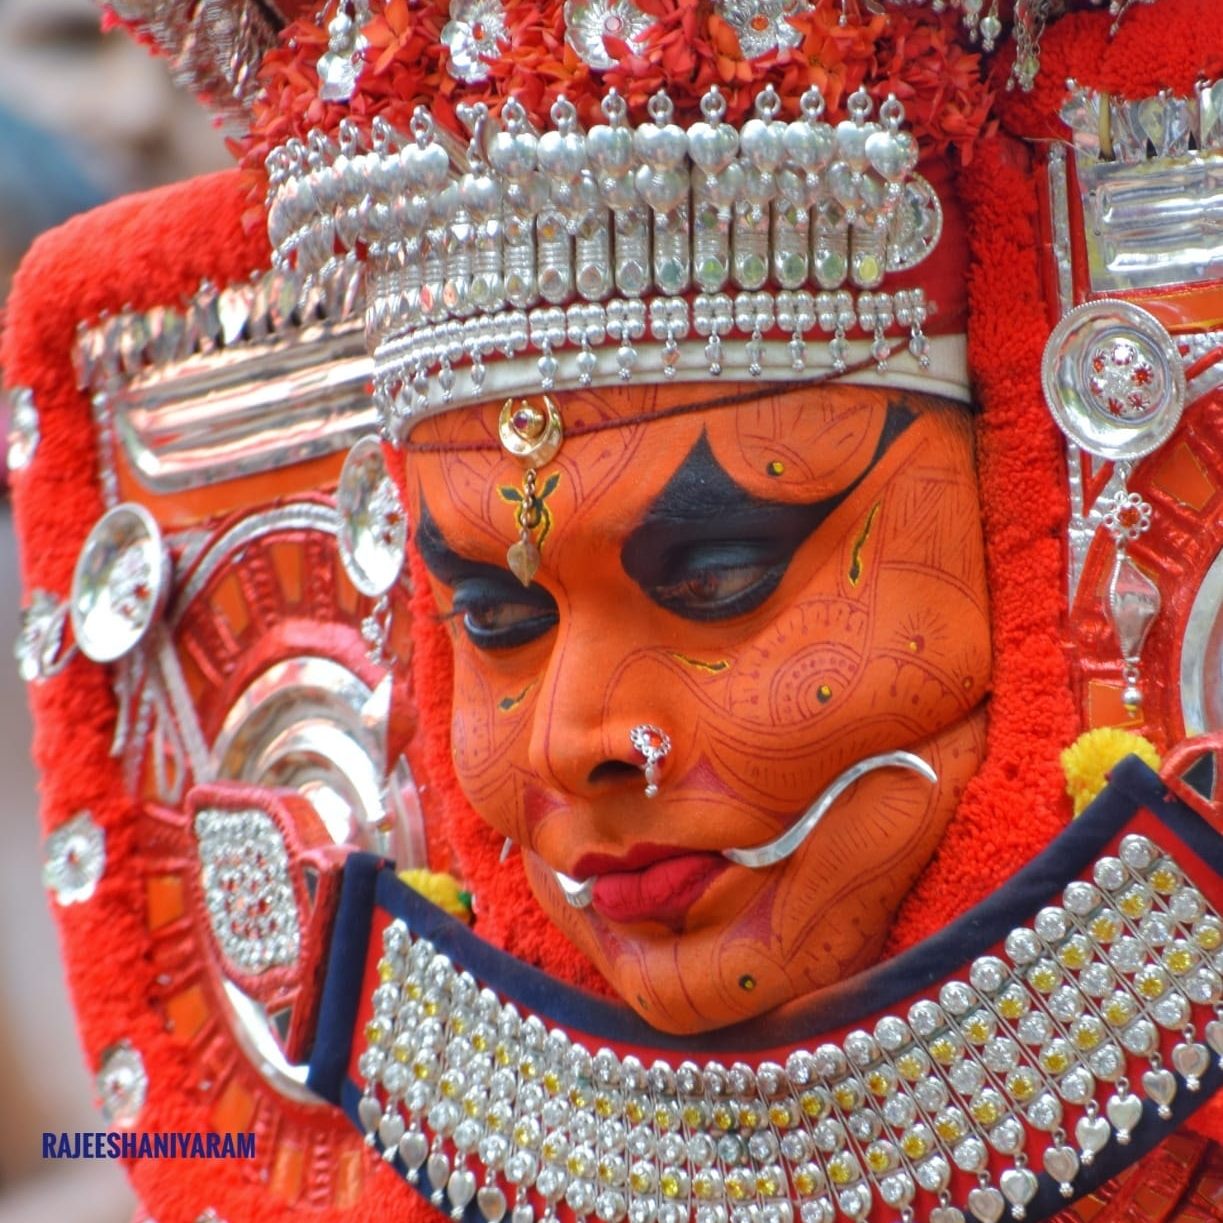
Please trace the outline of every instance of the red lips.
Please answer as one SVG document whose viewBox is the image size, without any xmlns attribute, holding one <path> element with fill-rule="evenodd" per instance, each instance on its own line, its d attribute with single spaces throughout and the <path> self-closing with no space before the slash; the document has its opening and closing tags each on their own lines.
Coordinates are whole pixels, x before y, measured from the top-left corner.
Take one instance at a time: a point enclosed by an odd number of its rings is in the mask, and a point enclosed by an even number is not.
<svg viewBox="0 0 1223 1223">
<path fill-rule="evenodd" d="M 607 920 L 619 923 L 650 921 L 673 923 L 681 919 L 720 872 L 730 864 L 719 854 L 706 851 L 688 851 L 675 846 L 639 844 L 620 857 L 601 854 L 587 854 L 575 864 L 574 877 L 582 879 L 598 876 L 593 892 L 592 907 Z"/>
</svg>

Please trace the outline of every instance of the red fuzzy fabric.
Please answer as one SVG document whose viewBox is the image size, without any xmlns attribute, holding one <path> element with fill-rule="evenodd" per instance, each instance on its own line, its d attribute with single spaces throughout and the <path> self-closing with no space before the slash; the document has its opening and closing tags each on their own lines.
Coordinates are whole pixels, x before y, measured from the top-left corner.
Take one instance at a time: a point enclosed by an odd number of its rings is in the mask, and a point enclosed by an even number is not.
<svg viewBox="0 0 1223 1223">
<path fill-rule="evenodd" d="M 14 281 L 0 359 L 8 384 L 32 387 L 40 418 L 40 440 L 34 462 L 12 481 L 24 586 L 66 596 L 77 554 L 90 527 L 103 510 L 88 397 L 76 389 L 70 355 L 78 321 L 91 322 L 104 312 L 182 303 L 206 278 L 219 285 L 241 282 L 269 262 L 265 232 L 242 222 L 249 195 L 243 174 L 228 172 L 109 205 L 39 238 Z M 137 809 L 127 796 L 119 762 L 109 755 L 116 717 L 109 671 L 78 656 L 59 676 L 28 689 L 35 720 L 34 757 L 42 774 L 41 821 L 47 833 L 86 808 L 106 834 L 106 871 L 90 902 L 56 909 L 65 963 L 89 1069 L 96 1072 L 108 1047 L 126 1040 L 141 1052 L 151 1083 L 139 1127 L 145 1131 L 209 1131 L 214 1097 L 196 1087 L 206 1073 L 170 1035 L 151 999 L 158 995 L 145 916 L 144 873 L 136 843 Z M 404 1193 L 401 1179 L 370 1154 L 364 1193 L 356 1210 L 316 1209 L 271 1198 L 255 1164 L 241 1161 L 139 1161 L 128 1168 L 136 1190 L 162 1223 L 193 1223 L 208 1205 L 233 1223 L 258 1217 L 279 1223 L 303 1219 L 329 1223 L 437 1218 L 423 1200 Z"/>
</svg>

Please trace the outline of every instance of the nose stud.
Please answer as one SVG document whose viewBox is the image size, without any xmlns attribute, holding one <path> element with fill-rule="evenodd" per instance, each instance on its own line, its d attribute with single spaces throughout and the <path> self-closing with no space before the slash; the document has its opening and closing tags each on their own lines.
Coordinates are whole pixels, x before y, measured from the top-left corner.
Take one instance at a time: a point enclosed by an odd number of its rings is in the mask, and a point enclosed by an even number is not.
<svg viewBox="0 0 1223 1223">
<path fill-rule="evenodd" d="M 658 793 L 659 766 L 670 751 L 672 745 L 669 736 L 658 727 L 648 724 L 642 724 L 633 728 L 629 734 L 632 747 L 645 758 L 642 767 L 645 780 L 645 796 L 650 799 Z"/>
</svg>

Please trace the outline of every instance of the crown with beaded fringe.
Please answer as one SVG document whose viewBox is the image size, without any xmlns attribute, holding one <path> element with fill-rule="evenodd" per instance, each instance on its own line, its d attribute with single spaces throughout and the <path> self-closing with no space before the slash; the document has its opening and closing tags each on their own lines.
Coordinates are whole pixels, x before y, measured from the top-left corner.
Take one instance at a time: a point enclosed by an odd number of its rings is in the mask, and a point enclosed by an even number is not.
<svg viewBox="0 0 1223 1223">
<path fill-rule="evenodd" d="M 932 305 L 920 284 L 889 289 L 889 276 L 923 265 L 943 234 L 943 209 L 931 184 L 915 172 L 917 143 L 902 127 L 903 106 L 890 95 L 875 116 L 865 89 L 849 97 L 849 115 L 835 126 L 822 120 L 825 102 L 815 87 L 802 94 L 799 113 L 787 122 L 771 83 L 757 94 L 753 115 L 740 128 L 725 122 L 725 99 L 714 85 L 701 100 L 701 120 L 681 127 L 665 90 L 650 99 L 647 122 L 630 125 L 624 100 L 612 89 L 603 100 L 604 122 L 582 132 L 575 107 L 563 96 L 552 105 L 552 129 L 537 135 L 522 105 L 511 97 L 495 122 L 484 103 L 459 108 L 471 136 L 465 152 L 443 137 L 427 109 L 418 107 L 405 140 L 381 119 L 374 120 L 371 147 L 362 150 L 355 124 L 343 124 L 337 144 L 316 133 L 308 143 L 293 142 L 270 157 L 269 230 L 277 262 L 311 278 L 327 274 L 344 258 L 365 252 L 367 335 L 373 345 L 377 394 L 394 427 L 442 408 L 539 387 L 548 390 L 634 379 L 710 378 L 723 374 L 809 378 L 818 371 L 883 370 L 899 355 L 906 361 L 908 381 L 928 380 L 945 393 L 962 393 L 962 362 L 935 361 L 924 329 Z"/>
<path fill-rule="evenodd" d="M 988 120 L 991 98 L 973 44 L 989 52 L 1010 24 L 1016 43 L 1015 81 L 1030 85 L 1050 0 L 930 0 L 707 0 L 555 0 L 543 5 L 523 0 L 330 0 L 317 12 L 282 0 L 280 46 L 259 48 L 233 35 L 242 0 L 207 0 L 192 10 L 182 49 L 212 46 L 250 114 L 247 159 L 268 166 L 268 226 L 276 264 L 312 285 L 346 267 L 362 269 L 377 401 L 389 433 L 399 435 L 413 419 L 450 407 L 515 394 L 616 382 L 730 377 L 879 379 L 959 398 L 968 396 L 963 336 L 964 241 L 943 189 L 953 145 L 965 161 Z M 119 0 L 118 13 L 174 57 L 175 7 Z"/>
</svg>

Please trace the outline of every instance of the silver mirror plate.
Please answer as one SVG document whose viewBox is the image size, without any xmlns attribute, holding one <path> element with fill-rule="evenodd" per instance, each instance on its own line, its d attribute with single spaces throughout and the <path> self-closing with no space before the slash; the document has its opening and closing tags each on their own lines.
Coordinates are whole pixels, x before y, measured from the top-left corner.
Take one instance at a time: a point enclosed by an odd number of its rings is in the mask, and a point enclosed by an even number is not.
<svg viewBox="0 0 1223 1223">
<path fill-rule="evenodd" d="M 148 510 L 136 503 L 123 503 L 103 514 L 90 533 L 75 566 L 70 603 L 70 615 L 77 643 L 85 656 L 98 663 L 113 662 L 131 652 L 145 638 L 163 609 L 170 584 L 170 560 L 158 526 Z"/>
<path fill-rule="evenodd" d="M 337 536 L 342 563 L 354 586 L 363 594 L 376 598 L 386 593 L 398 578 L 404 562 L 407 533 L 407 520 L 396 486 L 387 468 L 381 444 L 376 437 L 368 436 L 356 442 L 345 460 L 337 488 L 337 508 L 339 516 Z"/>
<path fill-rule="evenodd" d="M 1109 299 L 1089 303 L 1068 312 L 1051 333 L 1043 358 L 1042 379 L 1047 405 L 1065 435 L 1092 455 L 1111 461 L 1136 460 L 1154 451 L 1172 435 L 1183 411 L 1186 395 L 1184 368 L 1174 340 L 1154 316 L 1131 303 Z"/>
</svg>

